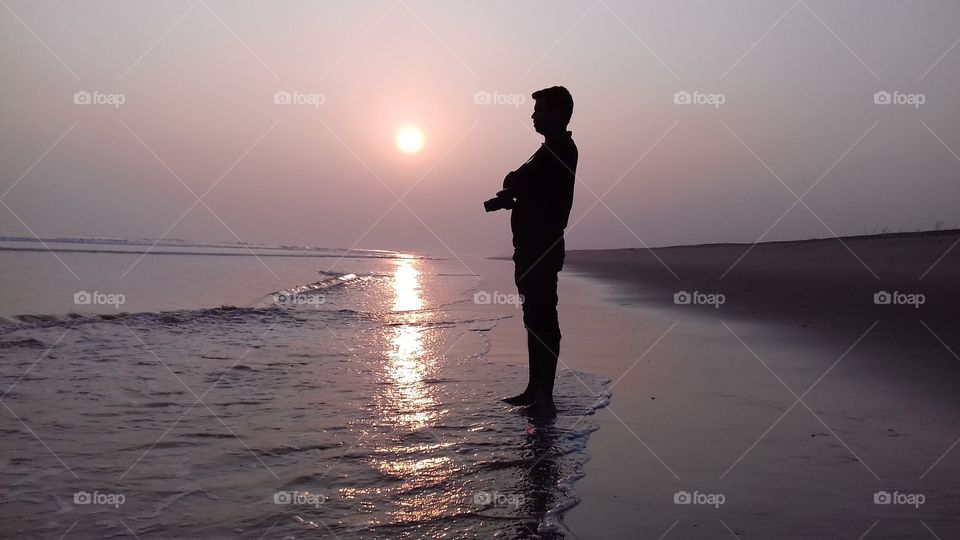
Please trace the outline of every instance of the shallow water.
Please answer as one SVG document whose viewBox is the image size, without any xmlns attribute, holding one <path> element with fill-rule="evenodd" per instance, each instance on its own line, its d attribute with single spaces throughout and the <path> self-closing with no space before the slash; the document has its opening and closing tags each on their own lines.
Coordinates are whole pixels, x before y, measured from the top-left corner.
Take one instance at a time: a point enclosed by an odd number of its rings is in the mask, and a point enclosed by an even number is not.
<svg viewBox="0 0 960 540">
<path fill-rule="evenodd" d="M 0 377 L 4 394 L 0 414 L 0 509 L 6 537 L 107 538 L 115 536 L 233 538 L 544 538 L 563 537 L 562 512 L 577 502 L 572 482 L 581 474 L 593 411 L 607 402 L 609 382 L 581 372 L 562 371 L 557 386 L 559 417 L 555 422 L 534 423 L 496 400 L 522 384 L 526 369 L 487 362 L 488 332 L 497 324 L 520 324 L 476 308 L 470 300 L 479 280 L 455 261 L 379 253 L 374 257 L 344 258 L 335 272 L 309 258 L 263 259 L 283 277 L 311 266 L 315 277 L 272 289 L 271 278 L 246 276 L 238 281 L 265 288 L 256 295 L 235 286 L 198 285 L 196 268 L 220 266 L 257 268 L 255 258 L 195 254 L 185 275 L 181 256 L 147 255 L 143 272 L 190 284 L 157 302 L 181 308 L 126 314 L 103 309 L 54 313 L 39 317 L 11 317 L 0 333 Z M 100 264 L 115 271 L 130 264 L 128 254 L 61 254 L 68 265 L 84 269 Z M 156 294 L 127 284 L 129 292 L 148 304 Z M 232 301 L 231 295 L 254 298 L 248 304 Z M 236 307 L 209 307 L 223 301 Z M 322 278 L 321 285 L 301 287 Z"/>
</svg>

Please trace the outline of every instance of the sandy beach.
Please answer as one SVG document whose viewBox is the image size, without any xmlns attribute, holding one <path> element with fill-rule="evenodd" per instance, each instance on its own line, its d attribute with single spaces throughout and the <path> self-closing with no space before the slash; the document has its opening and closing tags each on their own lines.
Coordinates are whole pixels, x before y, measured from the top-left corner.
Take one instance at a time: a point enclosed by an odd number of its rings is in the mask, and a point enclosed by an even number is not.
<svg viewBox="0 0 960 540">
<path fill-rule="evenodd" d="M 605 376 L 612 381 L 613 402 L 595 416 L 600 428 L 590 437 L 585 477 L 575 484 L 582 501 L 564 517 L 572 536 L 580 538 L 950 538 L 960 534 L 956 511 L 960 481 L 960 456 L 957 452 L 960 370 L 956 327 L 960 232 L 941 232 L 748 245 L 736 244 L 666 248 L 568 252 L 560 287 L 563 366 Z M 493 330 L 491 360 L 521 366 L 525 360 L 519 313 Z M 484 263 L 482 289 L 511 291 L 511 262 L 494 260 Z"/>
</svg>

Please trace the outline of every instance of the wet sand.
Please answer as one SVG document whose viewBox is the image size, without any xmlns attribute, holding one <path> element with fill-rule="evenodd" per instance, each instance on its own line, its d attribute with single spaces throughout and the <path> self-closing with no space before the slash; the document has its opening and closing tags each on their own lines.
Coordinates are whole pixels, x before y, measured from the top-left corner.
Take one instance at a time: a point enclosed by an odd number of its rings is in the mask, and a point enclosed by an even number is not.
<svg viewBox="0 0 960 540">
<path fill-rule="evenodd" d="M 656 249 L 569 252 L 560 285 L 563 365 L 613 379 L 612 404 L 596 414 L 600 429 L 591 436 L 586 476 L 575 485 L 582 501 L 564 517 L 571 534 L 580 538 L 715 538 L 736 535 L 743 538 L 865 538 L 960 537 L 960 522 L 956 510 L 960 497 L 960 358 L 960 335 L 957 325 L 960 266 L 960 232 L 761 244 L 751 249 L 729 273 L 725 271 L 748 249 L 748 245 L 715 245 Z M 491 357 L 494 361 L 523 364 L 525 352 L 519 314 L 493 330 Z M 490 261 L 483 288 L 511 291 L 510 261 Z M 701 301 L 723 293 L 723 304 L 674 303 L 674 294 L 699 292 Z M 891 304 L 875 303 L 874 294 L 891 292 Z"/>
</svg>

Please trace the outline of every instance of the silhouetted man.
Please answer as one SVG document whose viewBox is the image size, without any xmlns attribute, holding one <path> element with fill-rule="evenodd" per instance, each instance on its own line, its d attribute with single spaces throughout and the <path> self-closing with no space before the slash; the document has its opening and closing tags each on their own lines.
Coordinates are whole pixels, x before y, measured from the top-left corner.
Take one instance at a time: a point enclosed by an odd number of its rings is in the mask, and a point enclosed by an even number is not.
<svg viewBox="0 0 960 540">
<path fill-rule="evenodd" d="M 511 224 L 514 249 L 515 281 L 522 300 L 524 326 L 527 330 L 527 342 L 529 361 L 529 383 L 521 394 L 503 400 L 512 405 L 526 405 L 530 413 L 539 416 L 554 416 L 557 412 L 552 398 L 561 337 L 557 309 L 557 291 L 558 273 L 562 268 L 565 256 L 563 235 L 572 205 L 578 150 L 567 127 L 573 111 L 573 99 L 563 86 L 555 86 L 532 93 L 535 105 L 532 117 L 535 130 L 545 137 L 545 141 L 528 161 L 505 177 L 502 191 L 485 204 L 488 211 L 504 208 L 512 209 Z"/>
</svg>

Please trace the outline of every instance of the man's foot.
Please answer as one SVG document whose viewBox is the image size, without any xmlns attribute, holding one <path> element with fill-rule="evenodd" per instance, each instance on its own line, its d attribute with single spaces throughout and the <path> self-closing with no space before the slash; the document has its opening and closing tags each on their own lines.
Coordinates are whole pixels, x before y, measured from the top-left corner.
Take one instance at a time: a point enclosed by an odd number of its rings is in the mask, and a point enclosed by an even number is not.
<svg viewBox="0 0 960 540">
<path fill-rule="evenodd" d="M 544 400 L 537 400 L 524 409 L 525 414 L 535 417 L 542 418 L 552 418 L 556 417 L 556 408 L 551 399 L 550 401 Z"/>
<path fill-rule="evenodd" d="M 502 402 L 506 403 L 513 406 L 524 406 L 531 405 L 535 402 L 536 396 L 531 392 L 525 392 L 515 396 L 502 399 Z"/>
</svg>

